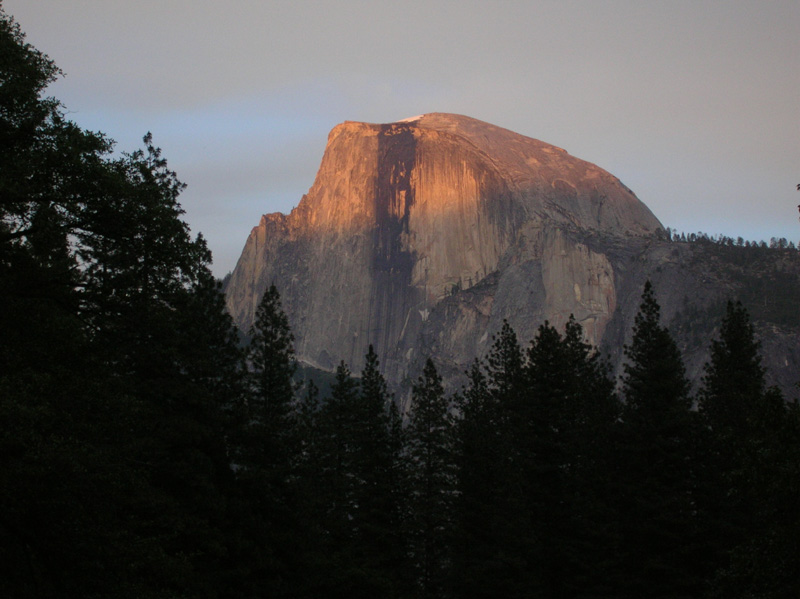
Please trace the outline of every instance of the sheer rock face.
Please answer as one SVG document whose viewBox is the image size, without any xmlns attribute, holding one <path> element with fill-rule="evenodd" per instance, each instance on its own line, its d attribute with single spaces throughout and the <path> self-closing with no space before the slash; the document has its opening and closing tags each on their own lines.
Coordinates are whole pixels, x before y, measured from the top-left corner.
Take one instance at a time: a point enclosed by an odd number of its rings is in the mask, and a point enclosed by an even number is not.
<svg viewBox="0 0 800 599">
<path fill-rule="evenodd" d="M 621 288 L 620 267 L 594 239 L 650 239 L 661 224 L 637 197 L 609 173 L 554 146 L 464 116 L 432 114 L 383 125 L 347 122 L 333 128 L 314 184 L 290 215 L 267 214 L 251 232 L 227 289 L 228 307 L 238 325 L 246 332 L 266 286 L 276 283 L 293 328 L 296 352 L 300 360 L 328 370 L 344 359 L 357 373 L 370 342 L 380 354 L 387 378 L 396 385 L 415 372 L 422 353 L 435 352 L 440 365 L 454 377 L 491 346 L 491 337 L 507 318 L 525 341 L 545 319 L 559 326 L 572 314 L 584 325 L 588 341 L 599 345 L 615 312 Z"/>
</svg>

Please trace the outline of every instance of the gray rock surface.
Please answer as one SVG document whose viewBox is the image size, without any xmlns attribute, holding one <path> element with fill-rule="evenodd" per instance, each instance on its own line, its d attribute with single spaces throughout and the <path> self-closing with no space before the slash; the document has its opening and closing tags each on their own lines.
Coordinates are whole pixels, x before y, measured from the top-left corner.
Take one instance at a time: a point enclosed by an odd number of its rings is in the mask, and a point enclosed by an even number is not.
<svg viewBox="0 0 800 599">
<path fill-rule="evenodd" d="M 305 363 L 329 371 L 344 359 L 355 373 L 361 369 L 368 344 L 373 344 L 381 359 L 385 376 L 396 389 L 408 388 L 428 354 L 433 356 L 450 387 L 457 386 L 470 362 L 488 351 L 505 318 L 526 343 L 545 320 L 561 327 L 571 313 L 584 327 L 587 341 L 608 351 L 614 368 L 620 372 L 621 346 L 628 339 L 645 279 L 652 278 L 664 307 L 665 322 L 686 320 L 685 298 L 713 313 L 737 286 L 696 269 L 697 247 L 658 240 L 661 224 L 644 204 L 613 175 L 552 145 L 464 116 L 434 113 L 391 124 L 344 123 L 332 129 L 314 185 L 290 214 L 266 214 L 251 233 L 227 287 L 227 306 L 242 331 L 248 329 L 261 296 L 269 284 L 276 283 L 294 331 L 297 356 Z M 689 355 L 689 373 L 697 379 L 705 359 L 704 349 Z M 769 351 L 800 353 L 795 335 Z M 769 340 L 787 336 L 777 331 Z"/>
</svg>

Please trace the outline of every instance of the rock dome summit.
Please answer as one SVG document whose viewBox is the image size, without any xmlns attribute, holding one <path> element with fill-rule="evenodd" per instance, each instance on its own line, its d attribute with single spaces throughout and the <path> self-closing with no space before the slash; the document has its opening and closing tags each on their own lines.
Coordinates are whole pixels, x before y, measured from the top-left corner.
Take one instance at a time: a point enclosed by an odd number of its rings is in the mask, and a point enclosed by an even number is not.
<svg viewBox="0 0 800 599">
<path fill-rule="evenodd" d="M 227 287 L 227 305 L 238 326 L 246 332 L 266 287 L 275 282 L 292 326 L 299 361 L 330 371 L 343 359 L 357 373 L 370 343 L 378 351 L 388 381 L 396 386 L 414 377 L 424 356 L 435 355 L 446 380 L 456 380 L 474 358 L 485 354 L 505 319 L 526 342 L 545 320 L 560 327 L 571 314 L 583 325 L 587 342 L 598 345 L 606 341 L 620 347 L 632 322 L 643 283 L 659 265 L 662 278 L 680 266 L 683 259 L 653 253 L 661 223 L 638 197 L 612 174 L 553 145 L 465 116 L 432 112 L 385 125 L 346 121 L 332 129 L 315 181 L 290 214 L 266 214 L 250 234 Z M 695 294 L 703 286 L 702 275 L 680 274 L 681 289 Z M 677 311 L 681 298 L 666 299 L 665 311 Z"/>
</svg>

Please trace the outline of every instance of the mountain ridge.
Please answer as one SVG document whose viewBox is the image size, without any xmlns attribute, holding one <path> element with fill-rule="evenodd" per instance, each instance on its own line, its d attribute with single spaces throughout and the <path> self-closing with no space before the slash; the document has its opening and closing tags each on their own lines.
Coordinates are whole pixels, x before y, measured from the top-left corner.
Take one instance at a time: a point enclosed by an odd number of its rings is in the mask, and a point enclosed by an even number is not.
<svg viewBox="0 0 800 599">
<path fill-rule="evenodd" d="M 423 355 L 435 349 L 447 381 L 455 384 L 471 360 L 484 354 L 505 319 L 515 325 L 522 339 L 531 338 L 544 320 L 561 327 L 571 313 L 583 325 L 587 342 L 600 346 L 606 338 L 623 338 L 637 308 L 621 298 L 637 297 L 644 279 L 655 268 L 670 268 L 644 248 L 657 243 L 665 228 L 636 195 L 609 172 L 550 144 L 462 115 L 431 113 L 392 123 L 378 124 L 345 121 L 331 130 L 315 182 L 289 215 L 265 214 L 250 235 L 227 288 L 227 305 L 239 327 L 247 331 L 262 293 L 272 282 L 278 287 L 294 332 L 298 359 L 329 371 L 342 359 L 358 372 L 369 344 L 381 355 L 386 377 L 397 388 L 413 380 Z"/>
</svg>

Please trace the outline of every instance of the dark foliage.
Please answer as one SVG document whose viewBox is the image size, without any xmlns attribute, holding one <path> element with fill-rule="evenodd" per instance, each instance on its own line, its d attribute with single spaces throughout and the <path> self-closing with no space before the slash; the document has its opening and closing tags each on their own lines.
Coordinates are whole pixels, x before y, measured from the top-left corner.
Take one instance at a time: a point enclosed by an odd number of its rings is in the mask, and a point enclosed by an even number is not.
<svg viewBox="0 0 800 599">
<path fill-rule="evenodd" d="M 287 318 L 274 286 L 265 293 L 245 347 L 225 308 L 220 284 L 209 273 L 210 254 L 202 237 L 191 237 L 178 200 L 183 187 L 147 134 L 143 149 L 112 159 L 110 140 L 68 122 L 58 101 L 41 95 L 59 71 L 49 59 L 28 45 L 12 19 L 0 11 L 0 573 L 2 597 L 559 597 L 797 597 L 800 577 L 800 412 L 766 384 L 748 313 L 738 304 L 728 304 L 694 410 L 679 352 L 660 320 L 654 289 L 647 284 L 627 355 L 621 403 L 601 357 L 584 342 L 581 327 L 571 318 L 562 332 L 545 322 L 524 351 L 508 323 L 504 323 L 487 358 L 472 365 L 466 389 L 449 398 L 431 359 L 413 388 L 407 413 L 401 414 L 386 385 L 372 346 L 358 380 L 344 363 L 325 382 L 309 368 L 298 375 Z M 796 251 L 776 239 L 774 251 Z"/>
<path fill-rule="evenodd" d="M 409 530 L 410 545 L 418 583 L 417 595 L 421 597 L 440 597 L 447 593 L 447 571 L 450 561 L 450 532 L 452 528 L 452 510 L 455 493 L 455 479 L 452 428 L 452 420 L 449 403 L 442 386 L 442 381 L 432 361 L 428 359 L 422 374 L 413 387 L 411 409 L 407 433 L 408 455 L 410 463 Z"/>
<path fill-rule="evenodd" d="M 0 352 L 0 407 L 2 422 L 3 595 L 12 596 L 120 596 L 207 596 L 223 592 L 227 576 L 228 552 L 224 540 L 230 515 L 228 500 L 233 481 L 225 439 L 230 432 L 241 387 L 240 356 L 219 289 L 207 269 L 211 258 L 202 238 L 191 239 L 176 198 L 183 188 L 147 135 L 144 149 L 114 160 L 107 157 L 111 144 L 102 135 L 85 132 L 64 118 L 59 102 L 41 97 L 42 89 L 59 72 L 48 59 L 26 44 L 12 19 L 2 14 L 0 32 L 3 56 L 0 98 L 0 135 L 3 139 L 0 172 L 0 310 L 4 343 Z"/>
<path fill-rule="evenodd" d="M 800 513 L 791 497 L 798 490 L 798 460 L 800 445 L 796 404 L 787 405 L 776 388 L 766 389 L 759 348 L 747 312 L 740 303 L 729 302 L 720 329 L 719 338 L 712 341 L 700 396 L 700 409 L 712 436 L 712 477 L 709 487 L 714 494 L 716 508 L 713 521 L 713 548 L 720 565 L 712 587 L 715 596 L 729 596 L 745 592 L 747 596 L 790 597 L 800 592 L 800 572 L 797 565 L 800 557 L 797 535 L 800 528 Z"/>
<path fill-rule="evenodd" d="M 695 572 L 698 530 L 695 515 L 695 486 L 697 461 L 695 442 L 699 428 L 693 411 L 681 356 L 669 332 L 659 324 L 660 312 L 650 281 L 645 284 L 640 310 L 636 317 L 631 345 L 625 348 L 627 362 L 622 383 L 625 403 L 619 437 L 620 494 L 618 498 L 621 554 L 620 596 L 692 597 L 699 595 L 702 579 Z"/>
</svg>

